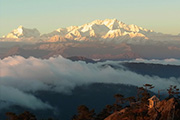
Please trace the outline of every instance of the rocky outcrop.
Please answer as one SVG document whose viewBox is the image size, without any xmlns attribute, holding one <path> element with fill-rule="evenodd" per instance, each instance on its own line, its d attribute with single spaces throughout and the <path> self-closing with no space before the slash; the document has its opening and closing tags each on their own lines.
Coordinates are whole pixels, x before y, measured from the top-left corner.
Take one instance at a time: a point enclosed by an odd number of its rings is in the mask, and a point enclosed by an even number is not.
<svg viewBox="0 0 180 120">
<path fill-rule="evenodd" d="M 174 98 L 171 98 L 171 99 L 160 101 L 156 106 L 152 108 L 148 108 L 136 107 L 135 108 L 129 107 L 122 110 L 118 112 L 116 112 L 112 114 L 103 120 L 142 120 L 140 119 L 145 120 L 180 120 L 180 104 L 178 100 Z"/>
<path fill-rule="evenodd" d="M 149 109 L 148 113 L 151 117 L 151 120 L 179 120 L 180 118 L 180 105 L 176 99 L 172 98 L 168 100 L 164 100 L 160 102 L 159 102 L 155 108 Z"/>
</svg>

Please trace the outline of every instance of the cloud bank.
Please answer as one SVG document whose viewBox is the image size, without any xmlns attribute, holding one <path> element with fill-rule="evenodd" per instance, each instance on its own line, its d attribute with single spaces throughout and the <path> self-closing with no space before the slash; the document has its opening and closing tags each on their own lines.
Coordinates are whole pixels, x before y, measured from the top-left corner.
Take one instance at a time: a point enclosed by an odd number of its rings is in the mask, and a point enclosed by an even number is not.
<svg viewBox="0 0 180 120">
<path fill-rule="evenodd" d="M 127 62 L 133 62 L 140 63 L 138 62 L 149 63 L 157 64 L 168 65 L 178 65 L 179 67 L 180 64 L 180 60 L 172 58 L 162 60 L 154 59 L 148 60 L 140 58 L 133 60 Z"/>
<path fill-rule="evenodd" d="M 33 94 L 38 91 L 52 91 L 65 94 L 71 94 L 72 90 L 77 86 L 90 84 L 95 83 L 116 83 L 133 85 L 137 86 L 141 86 L 147 83 L 152 84 L 156 87 L 152 90 L 156 93 L 158 89 L 165 89 L 169 87 L 169 85 L 177 85 L 180 89 L 180 79 L 172 78 L 167 79 L 161 78 L 155 76 L 153 77 L 140 75 L 130 71 L 122 69 L 124 67 L 119 64 L 121 61 L 110 61 L 99 63 L 94 64 L 88 63 L 88 64 L 82 61 L 73 62 L 60 56 L 55 58 L 43 59 L 44 60 L 31 57 L 27 59 L 20 56 L 16 56 L 12 57 L 8 57 L 0 61 L 0 104 L 0 109 L 7 108 L 8 106 L 17 105 L 25 107 L 32 109 L 51 109 L 54 107 L 43 101 Z M 106 64 L 112 64 L 120 67 L 118 69 L 114 69 Z M 180 61 L 177 60 L 175 64 L 179 65 Z M 143 60 L 143 62 L 153 62 L 151 61 Z M 163 64 L 166 62 L 170 63 L 166 59 Z M 163 63 L 159 61 L 155 63 Z M 138 62 L 140 60 L 133 60 Z M 172 60 L 170 62 L 174 64 Z"/>
</svg>

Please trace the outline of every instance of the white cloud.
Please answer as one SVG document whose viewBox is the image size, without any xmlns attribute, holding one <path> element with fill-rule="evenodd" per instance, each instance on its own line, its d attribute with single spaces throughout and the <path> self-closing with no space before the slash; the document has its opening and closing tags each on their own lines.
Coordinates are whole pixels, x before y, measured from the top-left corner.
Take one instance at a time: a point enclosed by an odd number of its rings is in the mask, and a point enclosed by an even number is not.
<svg viewBox="0 0 180 120">
<path fill-rule="evenodd" d="M 44 103 L 40 100 L 32 95 L 24 92 L 18 89 L 12 87 L 0 85 L 1 91 L 3 92 L 0 92 L 0 98 L 1 96 L 0 100 L 4 102 L 1 104 L 0 109 L 5 108 L 8 106 L 14 105 L 18 105 L 29 108 L 34 109 L 52 109 L 52 107 L 46 103 Z M 4 103 L 6 104 L 3 104 Z"/>
<path fill-rule="evenodd" d="M 115 83 L 128 84 L 137 86 L 141 86 L 146 83 L 153 84 L 156 88 L 152 91 L 156 92 L 159 89 L 165 89 L 169 87 L 169 85 L 176 85 L 180 88 L 180 79 L 172 78 L 166 79 L 157 77 L 143 76 L 127 70 L 119 69 L 119 70 L 111 68 L 110 66 L 106 66 L 102 67 L 102 65 L 109 64 L 113 64 L 117 66 L 122 67 L 118 61 L 109 61 L 101 63 L 91 64 L 92 63 L 87 64 L 81 61 L 73 62 L 60 56 L 56 58 L 44 59 L 38 59 L 33 57 L 26 59 L 20 56 L 13 56 L 15 57 L 10 57 L 0 60 L 1 67 L 0 70 L 0 87 L 1 91 L 0 96 L 0 101 L 7 101 L 6 104 L 3 102 L 3 108 L 12 105 L 18 105 L 26 107 L 33 109 L 43 109 L 47 108 L 48 109 L 52 107 L 46 103 L 42 102 L 39 98 L 34 96 L 33 93 L 40 90 L 47 91 L 55 91 L 61 93 L 70 94 L 74 87 L 81 85 L 95 83 Z M 139 62 L 145 62 L 162 63 L 162 61 L 154 61 L 142 60 Z M 173 63 L 173 60 L 163 60 L 169 63 Z M 136 60 L 138 62 L 140 61 Z"/>
</svg>

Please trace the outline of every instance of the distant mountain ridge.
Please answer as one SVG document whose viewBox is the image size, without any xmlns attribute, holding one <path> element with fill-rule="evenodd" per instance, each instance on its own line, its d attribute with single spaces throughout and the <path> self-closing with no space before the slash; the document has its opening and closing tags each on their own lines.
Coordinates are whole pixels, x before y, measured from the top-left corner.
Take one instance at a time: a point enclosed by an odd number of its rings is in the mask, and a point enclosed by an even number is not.
<svg viewBox="0 0 180 120">
<path fill-rule="evenodd" d="M 104 20 L 97 20 L 78 26 L 72 26 L 65 28 L 60 28 L 53 31 L 49 33 L 40 35 L 40 32 L 36 29 L 29 29 L 25 28 L 22 26 L 20 26 L 16 29 L 15 29 L 11 32 L 5 36 L 2 37 L 5 38 L 11 38 L 15 39 L 28 38 L 38 38 L 46 42 L 59 42 L 68 40 L 85 41 L 90 41 L 95 39 L 97 40 L 104 41 L 123 41 L 130 40 L 132 39 L 137 41 L 140 40 L 145 40 L 154 39 L 159 38 L 157 39 L 163 38 L 169 36 L 169 35 L 164 34 L 155 32 L 152 30 L 146 29 L 133 24 L 129 25 L 117 20 L 118 19 L 106 19 Z"/>
</svg>

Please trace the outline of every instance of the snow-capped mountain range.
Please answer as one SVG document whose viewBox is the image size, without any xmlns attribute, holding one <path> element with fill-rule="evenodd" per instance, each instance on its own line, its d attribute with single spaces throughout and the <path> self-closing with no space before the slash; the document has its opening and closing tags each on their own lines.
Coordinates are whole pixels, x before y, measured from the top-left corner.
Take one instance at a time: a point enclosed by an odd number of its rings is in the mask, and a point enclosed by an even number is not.
<svg viewBox="0 0 180 120">
<path fill-rule="evenodd" d="M 139 27 L 135 25 L 128 25 L 115 19 L 108 19 L 104 20 L 96 20 L 90 23 L 85 24 L 80 26 L 72 26 L 65 28 L 60 28 L 48 34 L 45 34 L 41 36 L 51 37 L 55 35 L 59 35 L 64 37 L 68 39 L 75 40 L 83 40 L 87 38 L 101 38 L 105 39 L 110 38 L 117 38 L 123 36 L 129 37 L 132 38 L 137 37 L 141 37 L 147 39 L 148 39 L 143 33 L 153 32 L 152 30 L 148 30 L 141 27 Z"/>
<path fill-rule="evenodd" d="M 157 33 L 152 30 L 146 29 L 133 24 L 129 25 L 126 24 L 116 19 L 107 19 L 103 20 L 96 20 L 90 23 L 85 24 L 80 26 L 72 26 L 65 28 L 61 28 L 57 29 L 50 33 L 40 35 L 40 32 L 36 29 L 28 29 L 21 26 L 11 32 L 5 36 L 2 37 L 5 38 L 13 38 L 17 39 L 26 38 L 40 38 L 45 41 L 52 42 L 56 42 L 66 40 L 67 40 L 88 41 L 96 39 L 101 40 L 114 40 L 119 41 L 130 40 L 134 39 L 135 40 L 144 40 L 160 38 L 164 39 L 164 36 L 168 36 L 166 35 L 161 33 Z"/>
<path fill-rule="evenodd" d="M 20 55 L 24 57 L 28 57 L 33 56 L 39 58 L 47 58 L 60 55 L 64 57 L 79 56 L 83 56 L 88 58 L 97 59 L 132 59 L 136 58 L 157 59 L 175 58 L 180 59 L 180 35 L 172 35 L 154 32 L 153 30 L 146 29 L 142 27 L 135 25 L 128 25 L 122 22 L 115 19 L 106 19 L 104 20 L 96 20 L 90 23 L 85 24 L 80 26 L 72 26 L 65 28 L 60 28 L 55 30 L 50 33 L 46 34 L 42 34 L 36 29 L 28 29 L 21 26 L 11 32 L 3 38 L 0 38 L 1 43 L 0 46 L 0 58 L 4 58 L 10 56 L 16 55 Z"/>
</svg>

